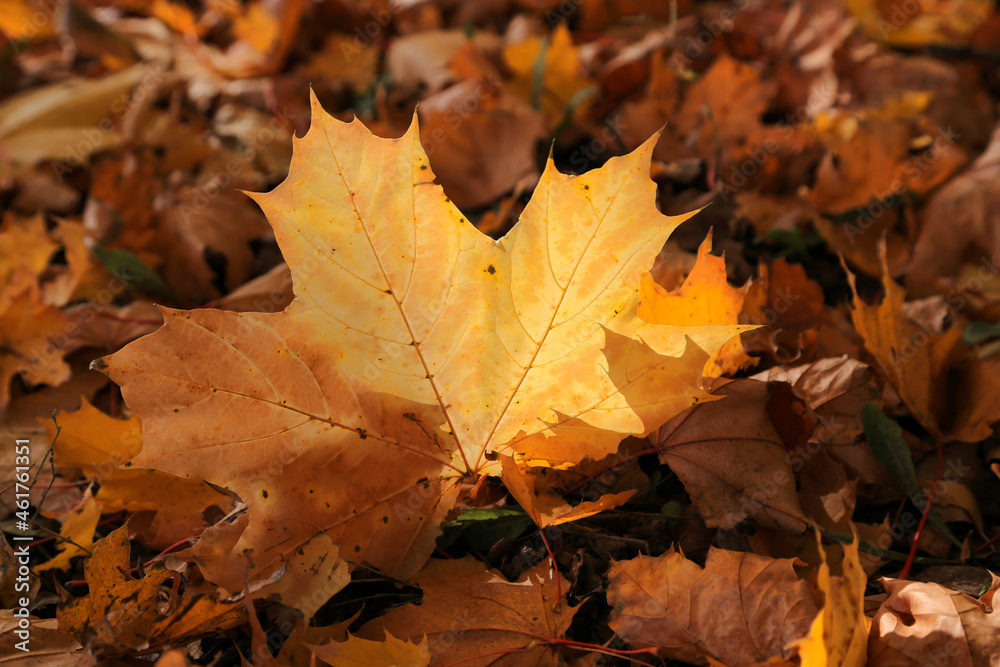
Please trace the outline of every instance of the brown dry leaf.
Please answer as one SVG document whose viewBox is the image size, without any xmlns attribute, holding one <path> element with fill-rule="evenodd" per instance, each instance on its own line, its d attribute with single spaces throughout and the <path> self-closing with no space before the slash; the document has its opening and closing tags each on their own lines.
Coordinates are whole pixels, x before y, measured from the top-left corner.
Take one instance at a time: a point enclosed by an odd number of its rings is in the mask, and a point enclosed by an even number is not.
<svg viewBox="0 0 1000 667">
<path fill-rule="evenodd" d="M 296 300 L 281 314 L 165 310 L 165 327 L 99 363 L 121 386 L 128 405 L 142 417 L 145 445 L 135 464 L 198 479 L 205 477 L 236 492 L 248 506 L 251 520 L 226 562 L 205 575 L 231 592 L 242 589 L 248 567 L 265 577 L 299 546 L 324 529 L 345 554 L 404 578 L 418 570 L 433 549 L 441 520 L 451 510 L 463 481 L 501 472 L 493 454 L 507 454 L 523 464 L 567 467 L 587 457 L 599 459 L 616 450 L 625 435 L 644 436 L 696 399 L 708 398 L 698 386 L 707 355 L 744 328 L 735 326 L 673 327 L 645 324 L 636 315 L 638 280 L 681 217 L 666 218 L 655 209 L 654 185 L 647 177 L 654 138 L 638 152 L 578 177 L 559 174 L 550 163 L 516 228 L 498 243 L 478 232 L 442 194 L 420 146 L 416 124 L 399 140 L 376 139 L 358 122 L 346 124 L 328 117 L 314 100 L 313 128 L 298 143 L 288 179 L 271 194 L 254 196 L 268 214 L 295 281 Z"/>
<path fill-rule="evenodd" d="M 993 581 L 989 589 L 978 601 L 965 593 L 949 589 L 939 584 L 883 578 L 882 583 L 889 595 L 876 613 L 868 643 L 869 667 L 919 667 L 939 657 L 950 667 L 996 667 L 1000 662 L 1000 619 L 994 610 L 994 598 L 1000 586 L 1000 577 L 990 572 Z"/>
<path fill-rule="evenodd" d="M 250 241 L 268 232 L 266 221 L 257 209 L 242 193 L 223 187 L 230 175 L 223 173 L 205 183 L 184 187 L 170 197 L 160 213 L 160 221 L 155 242 L 163 262 L 161 274 L 181 302 L 200 305 L 220 296 L 217 282 L 227 291 L 237 288 L 248 280 L 253 259 Z M 215 272 L 210 268 L 208 257 L 213 254 L 222 258 L 221 281 L 217 281 Z"/>
<path fill-rule="evenodd" d="M 98 80 L 75 78 L 35 89 L 12 97 L 0 104 L 0 140 L 3 144 L 5 157 L 0 163 L 0 177 L 13 177 L 29 173 L 36 163 L 46 159 L 59 160 L 54 166 L 58 176 L 87 160 L 91 154 L 119 145 L 122 136 L 105 117 L 121 112 L 122 98 L 129 99 L 129 90 L 149 74 L 148 67 L 138 64 Z"/>
<path fill-rule="evenodd" d="M 162 314 L 151 301 L 135 300 L 124 306 L 118 307 L 88 301 L 69 308 L 65 311 L 71 320 L 70 335 L 66 341 L 66 349 L 70 351 L 90 347 L 110 352 L 119 349 L 126 344 L 159 328 L 163 322 Z"/>
<path fill-rule="evenodd" d="M 960 310 L 968 299 L 980 292 L 994 301 L 1000 301 L 1000 271 L 997 267 L 997 258 L 1000 253 L 1000 208 L 997 204 L 1000 196 L 1000 125 L 994 131 L 988 147 L 967 170 L 946 184 L 932 196 L 921 214 L 922 222 L 920 233 L 913 250 L 912 262 L 907 277 L 907 286 L 918 293 L 949 292 L 949 302 Z"/>
<path fill-rule="evenodd" d="M 557 585 L 545 560 L 526 572 L 517 582 L 509 582 L 499 573 L 470 557 L 457 560 L 432 560 L 411 580 L 424 591 L 420 606 L 410 604 L 398 607 L 365 625 L 357 635 L 372 640 L 383 639 L 387 634 L 416 643 L 426 637 L 432 664 L 449 664 L 459 661 L 471 667 L 481 667 L 498 663 L 502 659 L 498 652 L 509 653 L 519 664 L 557 667 L 561 663 L 558 647 L 547 640 L 561 639 L 569 627 L 578 608 L 570 606 L 557 596 Z M 560 577 L 562 592 L 568 590 L 568 582 Z"/>
<path fill-rule="evenodd" d="M 442 89 L 455 78 L 455 73 L 448 68 L 455 55 L 470 41 L 464 30 L 430 30 L 393 39 L 386 52 L 386 68 L 392 73 L 394 83 L 407 93 L 423 89 L 432 94 Z M 484 52 L 496 52 L 499 48 L 499 37 L 478 31 L 472 40 L 477 50 Z"/>
<path fill-rule="evenodd" d="M 57 619 L 42 619 L 32 616 L 27 619 L 30 625 L 29 641 L 26 647 L 29 651 L 23 651 L 16 646 L 25 639 L 15 633 L 19 630 L 24 630 L 20 626 L 21 619 L 14 616 L 12 609 L 2 609 L 0 613 L 0 665 L 12 667 L 79 667 L 92 664 L 86 658 L 81 645 L 72 637 L 58 629 Z"/>
<path fill-rule="evenodd" d="M 333 667 L 367 667 L 371 665 L 405 665 L 409 667 L 425 667 L 430 664 L 431 656 L 426 635 L 421 641 L 407 641 L 396 638 L 388 630 L 383 641 L 366 640 L 356 636 L 350 636 L 343 642 L 332 642 L 319 646 L 311 646 L 314 655 Z"/>
<path fill-rule="evenodd" d="M 134 650 L 147 650 L 191 640 L 202 634 L 226 629 L 245 623 L 245 605 L 219 603 L 212 595 L 164 595 L 163 585 L 172 578 L 181 575 L 165 568 L 162 563 L 154 563 L 140 580 L 130 574 L 131 563 L 126 526 L 116 530 L 96 544 L 93 555 L 84 566 L 90 593 L 84 597 L 71 599 L 61 604 L 57 612 L 60 630 L 74 636 L 97 655 L 108 657 L 131 654 Z"/>
<path fill-rule="evenodd" d="M 314 54 L 307 62 L 296 69 L 297 73 L 316 80 L 321 79 L 325 82 L 330 80 L 346 82 L 357 92 L 365 91 L 377 77 L 380 53 L 378 47 L 370 41 L 360 41 L 356 35 L 333 34 L 327 36 L 322 49 Z"/>
<path fill-rule="evenodd" d="M 418 108 L 421 121 L 421 140 L 438 180 L 459 208 L 476 208 L 488 205 L 523 181 L 534 182 L 538 176 L 535 159 L 537 142 L 546 138 L 545 117 L 505 90 L 498 79 L 479 78 L 460 82 L 422 100 Z"/>
<path fill-rule="evenodd" d="M 795 645 L 803 667 L 864 667 L 866 663 L 866 643 L 870 625 L 864 614 L 864 593 L 867 582 L 867 576 L 859 561 L 858 542 L 856 537 L 853 543 L 843 546 L 842 576 L 832 576 L 822 544 L 819 548 L 823 561 L 817 573 L 816 587 L 824 596 L 823 607 L 814 619 L 807 635 Z M 820 539 L 817 533 L 817 544 Z"/>
<path fill-rule="evenodd" d="M 916 115 L 930 100 L 930 93 L 910 93 L 897 103 L 903 110 L 897 111 L 891 102 L 881 109 L 859 114 L 824 112 L 815 120 L 815 130 L 828 150 L 816 173 L 816 182 L 806 199 L 822 213 L 835 214 L 867 207 L 867 216 L 852 224 L 856 236 L 863 233 L 904 193 L 924 194 L 943 182 L 965 163 L 966 154 L 955 142 L 952 134 L 920 119 L 910 122 L 906 117 Z M 876 235 L 872 234 L 870 246 L 874 246 Z"/>
<path fill-rule="evenodd" d="M 42 303 L 42 293 L 34 277 L 26 270 L 19 270 L 5 283 L 0 287 L 0 414 L 4 411 L 10 399 L 11 381 L 18 373 L 28 384 L 45 384 L 56 386 L 69 379 L 72 370 L 63 359 L 64 350 L 53 344 L 51 338 L 67 332 L 69 320 L 59 309 Z"/>
<path fill-rule="evenodd" d="M 798 502 L 794 475 L 788 463 L 790 456 L 766 408 L 769 398 L 768 384 L 749 379 L 731 381 L 712 391 L 715 396 L 725 396 L 725 400 L 695 405 L 668 422 L 651 439 L 660 449 L 659 458 L 679 477 L 708 526 L 730 529 L 751 518 L 761 525 L 794 533 L 804 532 L 807 523 Z"/>
<path fill-rule="evenodd" d="M 752 281 L 744 302 L 742 317 L 747 323 L 765 326 L 742 335 L 742 343 L 747 351 L 766 354 L 785 364 L 797 360 L 804 350 L 811 348 L 818 335 L 817 329 L 821 322 L 824 304 L 823 287 L 809 279 L 802 264 L 790 264 L 781 257 L 769 265 L 760 264 L 760 279 Z"/>
<path fill-rule="evenodd" d="M 732 287 L 728 284 L 724 257 L 711 255 L 712 236 L 711 232 L 699 247 L 696 263 L 679 289 L 671 292 L 654 282 L 651 273 L 643 274 L 638 309 L 639 317 L 650 323 L 682 326 L 711 324 L 728 325 L 737 325 L 749 284 L 741 288 Z M 745 354 L 740 338 L 729 341 L 709 359 L 703 372 L 708 378 L 733 373 L 755 364 L 756 360 Z"/>
<path fill-rule="evenodd" d="M 612 562 L 609 572 L 608 601 L 613 608 L 609 623 L 612 629 L 627 642 L 637 647 L 659 647 L 661 656 L 696 664 L 712 660 L 730 667 L 741 667 L 763 663 L 776 666 L 792 665 L 789 644 L 806 633 L 817 611 L 806 584 L 797 577 L 793 568 L 796 561 L 788 559 L 777 560 L 753 554 L 733 552 L 712 547 L 703 569 L 672 549 L 657 558 L 641 556 L 631 560 Z"/>
<path fill-rule="evenodd" d="M 581 519 L 624 504 L 635 494 L 635 490 L 604 494 L 597 500 L 582 502 L 576 505 L 570 505 L 553 487 L 555 470 L 548 468 L 521 467 L 510 457 L 501 455 L 503 470 L 502 477 L 506 488 L 519 504 L 539 527 L 553 526 Z"/>
<path fill-rule="evenodd" d="M 806 446 L 806 452 L 796 452 L 791 461 L 793 469 L 803 464 L 803 455 L 821 448 L 846 466 L 851 471 L 851 475 L 868 484 L 890 484 L 891 480 L 866 443 L 860 442 L 864 430 L 860 418 L 861 407 L 866 403 L 879 401 L 882 389 L 875 383 L 872 368 L 848 355 L 839 357 L 831 357 L 795 367 L 779 366 L 754 376 L 757 380 L 789 382 L 817 417 L 817 428 L 813 438 Z"/>
<path fill-rule="evenodd" d="M 961 327 L 954 327 L 939 335 L 925 329 L 906 318 L 903 312 L 905 290 L 889 276 L 884 243 L 880 249 L 883 265 L 882 281 L 885 293 L 881 304 L 869 306 L 855 292 L 853 316 L 856 328 L 866 341 L 866 346 L 915 418 L 936 437 L 967 442 L 978 442 L 993 433 L 990 425 L 1000 419 L 1000 386 L 995 381 L 994 364 L 969 355 L 961 340 Z M 855 277 L 848 271 L 848 277 L 854 289 Z"/>
<path fill-rule="evenodd" d="M 533 107 L 542 111 L 551 132 L 563 122 L 567 115 L 575 116 L 585 111 L 590 105 L 590 98 L 585 91 L 592 85 L 592 81 L 584 75 L 578 48 L 574 46 L 572 36 L 565 22 L 560 22 L 549 37 L 532 37 L 522 42 L 506 45 L 503 50 L 504 61 L 513 72 L 514 78 L 509 84 L 510 91 Z M 539 59 L 545 57 L 540 89 L 537 91 L 536 76 Z"/>
<path fill-rule="evenodd" d="M 693 157 L 709 160 L 716 165 L 725 184 L 744 186 L 748 177 L 738 171 L 738 163 L 751 159 L 751 150 L 763 151 L 766 155 L 779 151 L 778 134 L 765 128 L 760 121 L 777 89 L 775 82 L 762 80 L 760 72 L 752 66 L 724 54 L 717 59 L 698 81 L 686 82 L 685 77 L 666 56 L 654 56 L 646 96 L 639 102 L 626 104 L 623 110 L 623 135 L 626 145 L 633 146 L 666 123 L 666 130 L 653 156 L 667 162 L 683 157 Z M 761 168 L 754 162 L 754 173 Z M 765 161 L 765 169 L 774 168 Z"/>
</svg>

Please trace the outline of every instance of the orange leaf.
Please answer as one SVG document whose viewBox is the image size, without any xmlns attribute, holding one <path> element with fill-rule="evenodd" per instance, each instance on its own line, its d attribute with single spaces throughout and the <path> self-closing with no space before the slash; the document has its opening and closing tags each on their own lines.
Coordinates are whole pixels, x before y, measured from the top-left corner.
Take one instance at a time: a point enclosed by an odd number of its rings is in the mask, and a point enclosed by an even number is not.
<svg viewBox="0 0 1000 667">
<path fill-rule="evenodd" d="M 425 667 L 430 664 L 431 658 L 426 637 L 421 641 L 408 642 L 397 638 L 387 631 L 384 641 L 367 640 L 356 636 L 349 636 L 345 642 L 333 642 L 320 646 L 310 646 L 315 656 L 334 667 L 367 667 L 371 665 L 406 665 L 410 667 Z"/>
<path fill-rule="evenodd" d="M 737 325 L 749 284 L 741 288 L 734 288 L 728 284 L 724 257 L 711 255 L 712 236 L 710 232 L 699 248 L 696 263 L 680 288 L 671 292 L 656 284 L 649 273 L 643 274 L 638 309 L 639 317 L 648 322 L 678 326 L 729 325 Z M 746 355 L 740 339 L 734 338 L 713 355 L 705 366 L 704 375 L 710 377 L 732 373 L 755 364 L 756 360 Z"/>
<path fill-rule="evenodd" d="M 519 665 L 559 665 L 558 649 L 549 641 L 561 639 L 568 629 L 577 610 L 556 597 L 557 586 L 546 560 L 527 571 L 517 582 L 508 582 L 503 576 L 470 557 L 458 560 L 432 560 L 411 580 L 424 591 L 420 606 L 410 604 L 396 608 L 363 627 L 358 636 L 374 640 L 389 635 L 413 642 L 426 637 L 432 663 L 442 665 L 461 661 L 463 665 L 478 666 L 496 664 L 499 652 L 515 655 Z M 567 582 L 562 579 L 562 590 L 567 590 Z"/>
<path fill-rule="evenodd" d="M 609 625 L 627 642 L 641 647 L 660 647 L 662 656 L 694 663 L 717 661 L 732 667 L 742 667 L 765 662 L 769 665 L 791 665 L 792 652 L 785 647 L 805 633 L 817 610 L 804 582 L 798 579 L 793 568 L 796 561 L 788 559 L 777 560 L 752 554 L 722 550 L 712 547 L 703 569 L 672 549 L 657 558 L 643 556 L 627 561 L 613 562 L 609 572 L 608 602 L 614 607 Z"/>
<path fill-rule="evenodd" d="M 857 294 L 854 275 L 848 272 L 848 277 L 855 292 L 853 317 L 856 328 L 864 339 L 866 346 L 915 418 L 936 437 L 967 442 L 978 442 L 993 433 L 990 424 L 1000 420 L 1000 386 L 995 381 L 995 369 L 999 364 L 970 357 L 961 342 L 962 328 L 955 326 L 940 334 L 928 331 L 906 317 L 903 311 L 906 291 L 894 281 L 888 272 L 885 247 L 883 243 L 880 248 L 883 270 L 882 282 L 885 294 L 880 305 L 868 306 Z M 956 382 L 954 387 L 948 385 L 950 376 L 964 376 L 964 382 Z"/>
</svg>

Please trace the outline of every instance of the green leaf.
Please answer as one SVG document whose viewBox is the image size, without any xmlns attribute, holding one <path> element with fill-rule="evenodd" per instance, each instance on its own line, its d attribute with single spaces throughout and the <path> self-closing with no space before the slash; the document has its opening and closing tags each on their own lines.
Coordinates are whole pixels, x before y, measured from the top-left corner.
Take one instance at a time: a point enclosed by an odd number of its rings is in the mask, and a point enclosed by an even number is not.
<svg viewBox="0 0 1000 667">
<path fill-rule="evenodd" d="M 147 293 L 164 297 L 172 301 L 176 300 L 170 288 L 157 273 L 145 265 L 140 258 L 130 251 L 122 249 L 109 250 L 96 245 L 92 250 L 95 256 L 109 272 L 113 276 L 130 288 Z"/>
<path fill-rule="evenodd" d="M 465 508 L 456 519 L 442 524 L 447 532 L 458 533 L 462 543 L 471 551 L 487 551 L 502 539 L 512 539 L 518 537 L 533 523 L 523 510 L 506 508 Z"/>
<path fill-rule="evenodd" d="M 500 518 L 516 516 L 527 517 L 522 509 L 500 508 L 464 508 L 456 519 L 451 521 L 446 522 L 442 525 L 446 527 L 461 526 L 482 521 L 487 521 Z"/>
<path fill-rule="evenodd" d="M 885 415 L 881 408 L 871 402 L 861 408 L 861 417 L 867 440 L 873 453 L 916 507 L 923 510 L 926 500 L 918 480 L 910 451 L 902 435 L 902 430 L 897 423 Z M 955 537 L 942 519 L 932 508 L 929 513 L 928 521 L 953 544 L 961 548 L 963 543 Z"/>
<path fill-rule="evenodd" d="M 969 345 L 973 345 L 995 337 L 1000 337 L 1000 323 L 990 323 L 978 321 L 970 324 L 964 329 L 962 337 L 963 342 Z"/>
</svg>

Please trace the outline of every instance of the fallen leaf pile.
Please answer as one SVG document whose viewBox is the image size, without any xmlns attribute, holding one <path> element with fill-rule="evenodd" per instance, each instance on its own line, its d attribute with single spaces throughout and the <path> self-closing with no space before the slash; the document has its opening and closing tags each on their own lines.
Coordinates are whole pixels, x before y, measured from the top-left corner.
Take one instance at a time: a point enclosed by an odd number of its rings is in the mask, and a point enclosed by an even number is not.
<svg viewBox="0 0 1000 667">
<path fill-rule="evenodd" d="M 870 0 L 704 3 L 613 0 L 520 2 L 250 1 L 0 0 L 0 437 L 0 664 L 57 666 L 706 665 L 714 667 L 1000 665 L 1000 637 L 992 606 L 1000 581 L 1000 288 L 995 186 L 1000 136 L 999 14 L 991 2 L 876 3 Z"/>
</svg>

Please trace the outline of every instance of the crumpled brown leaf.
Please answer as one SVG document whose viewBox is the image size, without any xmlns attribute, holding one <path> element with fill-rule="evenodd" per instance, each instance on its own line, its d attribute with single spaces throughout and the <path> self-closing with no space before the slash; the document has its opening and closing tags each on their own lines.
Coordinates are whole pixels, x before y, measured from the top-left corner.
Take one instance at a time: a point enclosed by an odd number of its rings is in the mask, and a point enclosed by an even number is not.
<svg viewBox="0 0 1000 667">
<path fill-rule="evenodd" d="M 992 586 L 977 600 L 964 593 L 949 589 L 939 584 L 883 578 L 882 583 L 889 595 L 876 614 L 868 644 L 869 667 L 922 667 L 928 664 L 946 664 L 950 667 L 997 667 L 1000 663 L 1000 617 L 993 611 L 994 598 L 1000 586 L 1000 577 L 992 573 Z"/>
<path fill-rule="evenodd" d="M 636 646 L 660 647 L 662 656 L 699 664 L 715 659 L 730 667 L 741 667 L 758 663 L 789 665 L 794 652 L 786 647 L 805 634 L 817 611 L 806 584 L 795 575 L 792 558 L 777 560 L 757 555 L 710 548 L 704 569 L 672 549 L 657 558 L 643 556 L 627 561 L 613 562 L 609 572 L 608 601 L 613 607 L 610 625 L 623 639 Z"/>
</svg>

